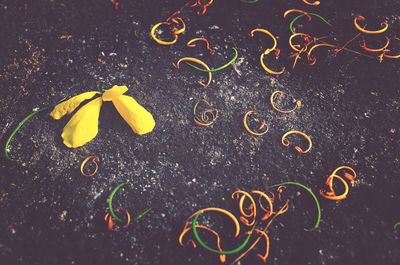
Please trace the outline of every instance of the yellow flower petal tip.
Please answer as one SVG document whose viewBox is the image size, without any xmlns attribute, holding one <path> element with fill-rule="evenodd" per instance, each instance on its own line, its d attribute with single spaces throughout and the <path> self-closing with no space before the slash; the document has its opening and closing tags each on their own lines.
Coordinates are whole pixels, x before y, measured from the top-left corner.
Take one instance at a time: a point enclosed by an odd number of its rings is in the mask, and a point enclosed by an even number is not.
<svg viewBox="0 0 400 265">
<path fill-rule="evenodd" d="M 84 145 L 90 141 L 95 138 L 98 132 L 98 123 L 100 111 L 102 104 L 102 98 L 99 97 L 93 100 L 86 104 L 77 111 L 66 125 L 63 130 L 61 136 L 65 145 L 70 148 L 76 148 Z"/>
<path fill-rule="evenodd" d="M 90 91 L 75 96 L 71 98 L 56 105 L 50 114 L 51 117 L 56 120 L 60 119 L 67 114 L 71 113 L 85 100 L 93 98 L 96 94 L 100 93 L 96 91 Z"/>
<path fill-rule="evenodd" d="M 102 96 L 103 101 L 111 101 L 115 98 L 119 97 L 120 96 L 129 90 L 128 89 L 126 86 L 113 86 L 112 88 L 105 91 Z"/>
<path fill-rule="evenodd" d="M 151 113 L 142 106 L 133 98 L 129 96 L 124 95 L 120 95 L 120 96 L 113 99 L 112 101 L 117 110 L 123 118 L 129 125 L 132 129 L 134 133 L 141 135 L 149 133 L 154 129 L 155 125 L 155 121 Z"/>
</svg>

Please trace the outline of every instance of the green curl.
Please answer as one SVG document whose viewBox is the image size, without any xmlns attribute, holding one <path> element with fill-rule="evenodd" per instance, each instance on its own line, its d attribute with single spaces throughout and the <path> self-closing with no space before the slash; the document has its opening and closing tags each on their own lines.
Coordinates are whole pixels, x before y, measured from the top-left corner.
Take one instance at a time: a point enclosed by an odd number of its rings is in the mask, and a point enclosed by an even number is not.
<svg viewBox="0 0 400 265">
<path fill-rule="evenodd" d="M 304 16 L 309 15 L 314 16 L 318 18 L 326 24 L 332 27 L 332 26 L 325 18 L 320 15 L 315 13 L 307 12 L 306 14 L 302 14 L 294 18 L 290 23 L 289 27 L 291 31 L 293 34 L 296 33 L 294 29 L 294 23 L 299 19 Z"/>
<path fill-rule="evenodd" d="M 321 219 L 321 211 L 319 202 L 316 196 L 311 189 L 300 183 L 296 182 L 285 182 L 277 184 L 271 186 L 271 188 L 279 186 L 288 185 L 292 185 L 300 187 L 307 191 L 312 197 L 315 203 L 317 211 L 317 219 L 314 226 L 312 228 L 308 229 L 303 229 L 306 231 L 313 231 L 319 228 L 320 223 Z"/>
<path fill-rule="evenodd" d="M 5 144 L 4 149 L 4 157 L 8 160 L 12 160 L 9 156 L 9 145 L 15 136 L 16 134 L 21 128 L 24 124 L 36 115 L 46 110 L 52 106 L 50 105 L 32 112 L 28 115 L 21 121 L 19 123 L 15 129 L 12 132 L 8 138 Z"/>
<path fill-rule="evenodd" d="M 231 255 L 229 254 L 234 254 L 241 251 L 242 249 L 246 247 L 246 246 L 249 242 L 250 238 L 255 227 L 252 228 L 251 232 L 246 238 L 243 243 L 236 248 L 234 249 L 229 250 L 225 250 L 221 251 L 217 249 L 214 249 L 208 246 L 200 237 L 196 226 L 198 218 L 203 213 L 199 212 L 194 218 L 192 222 L 192 227 L 194 235 L 199 244 L 204 248 L 209 251 L 214 252 L 212 253 Z"/>
<path fill-rule="evenodd" d="M 201 68 L 190 63 L 186 63 L 195 69 L 200 71 L 205 72 L 213 73 L 224 69 L 231 65 L 235 62 L 238 57 L 238 52 L 236 48 L 233 48 L 234 52 L 235 53 L 233 58 L 227 63 L 217 68 L 214 68 L 209 70 L 202 68 Z"/>
<path fill-rule="evenodd" d="M 108 204 L 108 208 L 110 213 L 113 218 L 121 222 L 122 222 L 121 218 L 120 218 L 115 214 L 112 203 L 115 195 L 121 188 L 127 184 L 128 184 L 127 182 L 123 182 L 123 183 L 118 184 L 112 191 L 109 196 L 107 200 Z"/>
</svg>

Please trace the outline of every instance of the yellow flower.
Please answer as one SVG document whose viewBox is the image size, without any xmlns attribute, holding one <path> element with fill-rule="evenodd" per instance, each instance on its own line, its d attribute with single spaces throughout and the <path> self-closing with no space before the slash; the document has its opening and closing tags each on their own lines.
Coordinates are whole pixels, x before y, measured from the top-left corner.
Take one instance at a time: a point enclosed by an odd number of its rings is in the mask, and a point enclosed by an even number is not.
<svg viewBox="0 0 400 265">
<path fill-rule="evenodd" d="M 123 95 L 129 89 L 125 86 L 113 86 L 112 88 L 105 91 L 102 96 L 92 100 L 79 109 L 73 116 L 64 128 L 61 136 L 65 145 L 71 148 L 81 147 L 96 137 L 98 130 L 98 123 L 100 111 L 103 102 L 112 101 L 117 110 L 123 118 L 129 125 L 135 133 L 142 135 L 151 132 L 155 126 L 155 122 L 153 116 L 133 98 L 129 96 Z M 90 91 L 75 96 L 55 106 L 50 115 L 54 119 L 58 120 L 67 114 L 71 113 L 85 100 L 92 98 L 100 92 Z"/>
</svg>

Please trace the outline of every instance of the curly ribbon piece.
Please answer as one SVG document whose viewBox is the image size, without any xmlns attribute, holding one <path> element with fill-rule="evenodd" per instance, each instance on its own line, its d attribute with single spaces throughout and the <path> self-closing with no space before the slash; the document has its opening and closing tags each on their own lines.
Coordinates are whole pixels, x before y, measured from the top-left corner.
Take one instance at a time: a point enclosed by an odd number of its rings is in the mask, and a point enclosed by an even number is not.
<svg viewBox="0 0 400 265">
<path fill-rule="evenodd" d="M 111 215 L 107 212 L 104 217 L 104 219 L 107 223 L 107 227 L 109 231 L 117 231 L 120 229 L 116 228 L 116 222 L 112 215 Z M 130 213 L 126 210 L 125 209 L 126 220 L 125 225 L 124 223 L 123 228 L 127 228 L 130 225 L 131 221 L 131 217 Z M 116 212 L 120 212 L 122 210 L 118 208 L 117 210 L 116 208 Z M 122 219 L 121 221 L 118 222 L 122 222 Z"/>
<path fill-rule="evenodd" d="M 201 126 L 209 126 L 213 124 L 217 119 L 220 112 L 216 109 L 212 108 L 208 101 L 207 101 L 203 99 L 197 102 L 194 106 L 193 111 L 194 116 L 193 120 L 196 125 Z M 208 107 L 204 110 L 203 110 L 198 113 L 197 109 L 202 102 Z"/>
<path fill-rule="evenodd" d="M 293 51 L 298 52 L 302 52 L 308 49 L 309 44 L 313 42 L 309 34 L 301 33 L 293 33 L 289 38 L 289 45 L 292 49 Z M 302 39 L 306 41 L 306 43 L 304 47 L 302 49 L 300 44 L 294 44 L 293 42 L 296 37 L 302 37 Z"/>
<path fill-rule="evenodd" d="M 244 191 L 238 190 L 233 193 L 232 196 L 233 199 L 239 199 L 239 210 L 241 214 L 240 220 L 243 224 L 247 226 L 251 226 L 255 225 L 256 217 L 256 204 L 253 198 L 249 193 Z M 250 202 L 250 206 L 248 206 L 245 210 L 244 205 L 245 199 L 248 199 Z M 248 221 L 248 218 L 252 218 L 251 222 Z M 246 213 L 246 210 L 249 210 L 249 213 Z"/>
<path fill-rule="evenodd" d="M 81 164 L 80 169 L 80 171 L 83 176 L 90 177 L 94 176 L 98 171 L 99 167 L 98 163 L 99 161 L 99 156 L 95 155 L 90 155 L 86 157 Z M 95 165 L 95 169 L 90 173 L 85 172 L 85 167 L 88 162 L 91 162 Z"/>
<path fill-rule="evenodd" d="M 9 155 L 9 146 L 11 142 L 17 133 L 22 127 L 23 125 L 35 116 L 40 113 L 50 108 L 52 106 L 46 106 L 48 107 L 41 108 L 34 111 L 28 115 L 18 123 L 17 127 L 12 131 L 10 135 L 7 139 L 4 146 L 4 157 L 8 160 L 12 160 Z"/>
<path fill-rule="evenodd" d="M 289 14 L 294 13 L 299 13 L 304 15 L 307 16 L 308 21 L 311 21 L 312 17 L 309 15 L 307 14 L 309 13 L 303 10 L 297 9 L 290 9 L 285 11 L 283 16 L 284 16 L 285 19 Z"/>
<path fill-rule="evenodd" d="M 306 0 L 302 0 L 303 3 L 310 6 L 316 6 L 320 5 L 320 1 L 316 1 L 312 2 Z"/>
<path fill-rule="evenodd" d="M 294 29 L 294 25 L 296 21 L 305 16 L 307 17 L 309 23 L 311 20 L 312 16 L 316 17 L 326 24 L 327 25 L 331 27 L 333 26 L 330 23 L 330 22 L 320 15 L 316 13 L 308 12 L 304 13 L 302 12 L 298 12 L 301 13 L 301 14 L 297 16 L 291 21 L 289 25 L 289 29 L 291 30 L 292 34 L 296 33 Z M 287 13 L 289 10 L 285 12 L 284 16 L 290 13 L 295 12 L 295 11 L 294 11 Z M 295 10 L 297 11 L 299 10 Z M 302 11 L 301 9 L 300 11 Z"/>
<path fill-rule="evenodd" d="M 195 7 L 197 6 L 201 8 L 202 8 L 202 10 L 197 12 L 198 15 L 203 15 L 207 12 L 207 8 L 211 5 L 212 5 L 212 4 L 214 0 L 209 0 L 204 3 L 203 2 L 202 0 L 197 0 L 197 2 L 190 7 Z"/>
<path fill-rule="evenodd" d="M 260 63 L 264 70 L 270 74 L 278 75 L 282 74 L 285 70 L 285 66 L 279 71 L 275 71 L 266 66 L 264 62 L 264 56 L 265 56 L 275 51 L 275 55 L 277 59 L 278 58 L 280 54 L 280 49 L 277 48 L 277 40 L 275 36 L 269 31 L 265 29 L 260 28 L 256 28 L 251 31 L 249 35 L 251 36 L 249 37 L 254 37 L 254 33 L 256 32 L 260 32 L 265 34 L 271 38 L 273 42 L 273 43 L 272 47 L 265 49 L 263 53 L 260 56 Z"/>
<path fill-rule="evenodd" d="M 202 1 L 204 0 L 197 0 L 193 2 L 192 1 L 188 2 L 174 12 L 164 21 L 156 24 L 151 28 L 150 33 L 152 39 L 161 45 L 172 45 L 176 43 L 179 37 L 178 35 L 184 33 L 186 29 L 186 25 L 184 21 L 180 16 L 184 9 L 188 8 L 192 8 L 199 7 L 201 10 L 196 13 L 199 15 L 204 15 L 206 12 L 208 7 L 212 4 L 214 0 Z M 157 36 L 156 32 L 159 27 L 163 25 L 169 25 L 172 23 L 176 24 L 177 26 L 172 28 L 171 33 L 173 38 L 170 40 L 163 40 L 158 37 Z M 181 25 L 180 28 L 178 26 Z"/>
<path fill-rule="evenodd" d="M 270 74 L 277 75 L 283 74 L 285 70 L 285 67 L 282 67 L 281 70 L 277 71 L 271 69 L 267 66 L 265 65 L 264 60 L 264 56 L 268 54 L 262 53 L 260 57 L 260 63 L 263 69 Z M 279 49 L 275 49 L 275 54 L 277 58 L 279 57 L 280 51 Z"/>
<path fill-rule="evenodd" d="M 205 210 L 205 209 L 199 211 L 194 218 L 192 222 L 192 230 L 195 237 L 198 242 L 201 246 L 209 251 L 214 253 L 227 255 L 234 254 L 241 251 L 248 243 L 250 239 L 251 235 L 251 233 L 246 237 L 242 244 L 235 248 L 230 250 L 223 250 L 221 251 L 217 249 L 214 249 L 210 247 L 201 239 L 197 229 L 197 221 L 200 216 Z M 233 216 L 234 219 L 235 217 L 235 224 L 237 221 L 236 217 Z"/>
<path fill-rule="evenodd" d="M 302 103 L 300 100 L 296 100 L 296 106 L 289 110 L 284 110 L 280 108 L 276 105 L 275 100 L 279 97 L 285 96 L 283 91 L 275 91 L 275 93 L 274 91 L 270 97 L 270 102 L 273 109 L 281 113 L 286 113 L 284 114 L 290 113 L 301 107 Z"/>
<path fill-rule="evenodd" d="M 377 48 L 372 48 L 368 46 L 367 45 L 365 40 L 364 38 L 360 44 L 360 47 L 364 50 L 368 52 L 373 52 L 371 53 L 380 52 L 385 52 L 390 51 L 386 48 L 388 47 L 390 43 L 390 39 L 389 38 L 385 36 L 386 40 L 385 44 L 381 47 Z"/>
<path fill-rule="evenodd" d="M 198 81 L 198 85 L 199 83 L 202 87 L 206 88 L 211 84 L 212 78 L 212 73 L 210 70 L 209 66 L 202 61 L 196 58 L 190 57 L 185 57 L 180 59 L 179 59 L 175 65 L 175 63 L 173 64 L 175 68 L 179 69 L 180 65 L 181 62 L 185 62 L 187 61 L 196 63 L 204 67 L 204 69 L 206 69 L 208 73 L 208 82 L 206 83 L 201 82 L 203 81 Z"/>
<path fill-rule="evenodd" d="M 164 25 L 168 25 L 168 23 L 166 22 L 162 22 L 155 24 L 152 28 L 150 32 L 151 37 L 159 44 L 162 45 L 172 45 L 176 43 L 178 39 L 178 35 L 176 34 L 172 34 L 173 38 L 172 40 L 168 41 L 160 39 L 156 36 L 156 31 L 160 26 Z"/>
<path fill-rule="evenodd" d="M 200 42 L 204 42 L 208 51 L 211 55 L 215 54 L 215 52 L 216 50 L 212 48 L 211 47 L 209 43 L 208 39 L 204 38 L 194 38 L 187 43 L 187 47 L 193 48 L 197 47 L 197 44 L 194 43 Z"/>
<path fill-rule="evenodd" d="M 355 17 L 353 22 L 356 29 L 361 32 L 367 34 L 381 34 L 385 32 L 388 28 L 389 26 L 387 22 L 386 21 L 381 23 L 381 29 L 375 30 L 370 30 L 366 29 L 366 26 L 362 27 L 363 26 L 360 26 L 359 22 L 367 20 L 363 16 L 359 15 L 360 16 Z"/>
<path fill-rule="evenodd" d="M 232 59 L 227 63 L 217 68 L 210 69 L 202 68 L 196 66 L 189 63 L 186 63 L 197 70 L 204 72 L 206 72 L 213 73 L 224 69 L 231 65 L 237 60 L 238 56 L 238 52 L 236 48 L 233 48 L 235 54 L 234 55 Z"/>
<path fill-rule="evenodd" d="M 298 146 L 295 146 L 295 150 L 300 153 L 303 154 L 307 153 L 311 150 L 312 146 L 312 142 L 310 137 L 306 134 L 302 132 L 293 130 L 286 133 L 282 136 L 281 142 L 284 146 L 288 147 L 292 143 L 286 138 L 290 135 L 295 134 L 303 136 L 308 142 L 308 148 L 305 150 Z"/>
<path fill-rule="evenodd" d="M 396 59 L 400 59 L 400 54 L 394 55 L 390 55 L 386 53 L 388 52 L 384 51 L 379 57 L 379 59 L 382 63 L 383 58 Z M 396 40 L 400 40 L 399 38 L 395 38 Z"/>
<path fill-rule="evenodd" d="M 186 25 L 183 19 L 179 17 L 173 17 L 165 22 L 161 22 L 154 25 L 150 31 L 150 35 L 154 41 L 161 45 L 172 45 L 176 43 L 179 37 L 178 35 L 184 33 L 186 30 Z M 174 27 L 171 29 L 171 34 L 173 38 L 170 40 L 165 40 L 158 38 L 156 32 L 161 26 L 166 25 L 170 25 L 172 24 L 176 24 L 177 26 L 181 25 L 181 27 L 180 28 Z"/>
<path fill-rule="evenodd" d="M 249 111 L 245 113 L 243 120 L 243 125 L 247 132 L 254 136 L 261 136 L 267 133 L 269 129 L 267 125 L 265 120 L 264 120 L 261 122 L 259 127 L 258 130 L 264 130 L 260 132 L 253 131 L 252 128 L 251 130 L 248 124 L 248 120 L 249 116 L 253 115 L 257 115 L 259 114 L 255 111 Z"/>
<path fill-rule="evenodd" d="M 263 238 L 265 241 L 265 252 L 257 255 L 261 260 L 266 261 L 269 254 L 270 240 L 268 235 L 266 232 L 275 218 L 288 211 L 288 201 L 275 213 L 273 209 L 274 194 L 271 199 L 266 193 L 255 190 L 249 192 L 238 190 L 232 194 L 232 198 L 238 200 L 240 216 L 239 220 L 230 212 L 220 208 L 211 207 L 196 211 L 186 220 L 185 225 L 179 237 L 178 241 L 181 246 L 184 246 L 184 238 L 188 232 L 192 231 L 195 238 L 195 240 L 190 239 L 186 242 L 196 248 L 198 244 L 209 251 L 220 255 L 220 260 L 223 264 L 226 260 L 226 255 L 230 255 L 242 252 L 231 264 L 238 262 L 242 258 L 250 251 L 255 248 Z M 234 237 L 238 238 L 241 232 L 239 221 L 246 227 L 250 229 L 242 233 L 245 235 L 241 244 L 237 247 L 233 249 L 225 250 L 221 247 L 221 239 L 219 233 L 207 226 L 198 224 L 198 218 L 206 212 L 215 212 L 229 218 L 234 223 Z M 256 227 L 257 207 L 256 201 L 253 195 L 258 196 L 260 209 L 265 213 L 261 221 L 266 221 L 269 217 L 273 216 L 266 224 L 264 228 L 262 229 Z M 199 230 L 210 233 L 216 239 L 216 248 L 212 248 L 200 237 Z M 257 233 L 259 235 L 252 244 L 249 245 L 251 237 Z M 261 198 L 267 201 L 269 210 L 266 209 L 261 202 Z"/>
<path fill-rule="evenodd" d="M 289 205 L 287 200 L 286 202 L 283 207 L 282 207 L 276 212 L 274 216 L 267 224 L 263 230 L 259 230 L 261 231 L 264 231 L 266 233 L 267 230 L 275 219 L 279 216 L 286 212 L 287 212 Z M 231 265 L 235 264 L 238 262 L 250 252 L 254 247 L 258 245 L 259 241 L 260 241 L 262 236 L 264 236 L 263 233 L 259 233 L 262 234 L 254 241 L 252 245 L 237 258 L 231 263 Z M 267 241 L 266 239 L 266 249 L 267 249 L 266 253 L 269 253 L 269 237 Z M 257 256 L 264 260 L 264 257 L 269 255 L 265 254 L 264 256 L 260 256 L 259 253 Z"/>
<path fill-rule="evenodd" d="M 269 31 L 265 29 L 260 28 L 256 28 L 251 31 L 249 35 L 251 36 L 249 37 L 254 37 L 254 33 L 256 32 L 260 32 L 265 34 L 271 38 L 273 42 L 273 44 L 271 48 L 267 48 L 264 52 L 265 56 L 266 55 L 271 52 L 275 50 L 277 46 L 277 40 L 275 36 Z"/>
<path fill-rule="evenodd" d="M 400 221 L 394 224 L 394 229 L 398 229 L 396 228 L 400 227 Z"/>
<path fill-rule="evenodd" d="M 325 198 L 331 200 L 339 201 L 345 199 L 347 196 L 349 191 L 349 187 L 346 181 L 337 173 L 340 171 L 348 170 L 352 173 L 344 172 L 344 176 L 352 185 L 354 184 L 354 180 L 356 177 L 356 173 L 354 169 L 350 167 L 346 166 L 341 166 L 334 170 L 330 176 L 327 179 L 325 183 L 328 187 L 328 191 L 321 189 L 320 191 L 320 195 Z M 343 185 L 344 187 L 344 191 L 341 195 L 337 195 L 334 189 L 333 184 L 334 179 L 338 179 Z"/>
<path fill-rule="evenodd" d="M 257 2 L 260 0 L 239 0 L 242 2 L 246 4 L 252 4 Z"/>
<path fill-rule="evenodd" d="M 313 227 L 309 229 L 303 229 L 306 231 L 312 231 L 318 229 L 320 224 L 321 218 L 321 211 L 319 202 L 316 196 L 312 190 L 306 186 L 300 183 L 296 182 L 284 182 L 282 183 L 276 184 L 271 186 L 271 188 L 289 185 L 291 185 L 299 187 L 303 189 L 309 193 L 313 199 L 314 200 L 317 212 L 316 222 L 315 223 Z"/>
<path fill-rule="evenodd" d="M 107 200 L 108 204 L 108 208 L 109 212 L 113 218 L 117 220 L 118 221 L 122 222 L 121 218 L 117 216 L 114 210 L 113 205 L 113 201 L 114 197 L 119 190 L 124 186 L 128 184 L 127 182 L 123 182 L 123 183 L 118 184 L 112 191 L 109 196 Z"/>
<path fill-rule="evenodd" d="M 316 44 L 312 46 L 309 50 L 307 54 L 307 57 L 309 61 L 313 62 L 314 65 L 316 61 L 316 58 L 312 56 L 312 54 L 313 50 L 319 47 L 326 47 L 331 48 L 336 50 L 337 48 L 338 50 L 338 47 L 334 45 L 327 43 L 318 43 L 320 44 Z"/>
</svg>

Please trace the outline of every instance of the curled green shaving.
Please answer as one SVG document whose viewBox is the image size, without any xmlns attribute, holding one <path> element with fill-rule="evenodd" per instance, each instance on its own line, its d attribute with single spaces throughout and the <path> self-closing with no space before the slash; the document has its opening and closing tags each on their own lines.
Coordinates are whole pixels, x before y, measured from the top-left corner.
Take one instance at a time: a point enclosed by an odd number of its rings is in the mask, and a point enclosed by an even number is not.
<svg viewBox="0 0 400 265">
<path fill-rule="evenodd" d="M 233 48 L 234 52 L 235 53 L 233 58 L 227 63 L 224 65 L 217 68 L 213 68 L 209 70 L 202 68 L 201 68 L 190 63 L 186 63 L 195 69 L 204 72 L 209 72 L 213 73 L 224 69 L 233 64 L 236 60 L 238 56 L 238 52 L 236 48 Z"/>
<path fill-rule="evenodd" d="M 197 113 L 197 109 L 200 103 L 203 102 L 207 105 L 210 106 L 210 104 L 207 100 L 203 99 L 199 99 L 201 100 L 197 101 L 195 105 L 194 104 L 193 113 L 195 116 Z"/>
<path fill-rule="evenodd" d="M 115 214 L 112 203 L 115 195 L 121 188 L 127 184 L 128 184 L 127 182 L 123 182 L 123 183 L 118 184 L 112 191 L 109 196 L 107 200 L 108 204 L 109 211 L 112 217 L 117 220 L 121 222 L 122 222 L 121 218 L 120 218 Z"/>
<path fill-rule="evenodd" d="M 146 215 L 150 210 L 151 212 L 152 208 L 149 208 L 142 213 L 138 215 L 135 219 L 135 221 L 138 221 L 144 217 L 144 215 Z"/>
<path fill-rule="evenodd" d="M 242 2 L 248 4 L 252 4 L 257 2 L 260 0 L 239 0 Z"/>
<path fill-rule="evenodd" d="M 194 235 L 199 244 L 204 248 L 212 252 L 220 254 L 224 254 L 228 255 L 236 253 L 240 251 L 248 244 L 253 231 L 255 227 L 253 227 L 251 231 L 242 244 L 237 247 L 237 248 L 230 250 L 225 250 L 221 251 L 217 249 L 214 249 L 208 246 L 200 237 L 196 226 L 198 218 L 203 213 L 199 212 L 194 218 L 192 222 L 192 227 Z"/>
<path fill-rule="evenodd" d="M 304 16 L 305 16 L 309 15 L 314 16 L 318 18 L 326 24 L 332 27 L 332 26 L 325 18 L 318 14 L 309 12 L 308 13 L 299 15 L 293 19 L 290 23 L 289 27 L 291 31 L 293 34 L 296 33 L 294 29 L 294 23 L 299 19 Z"/>
<path fill-rule="evenodd" d="M 307 187 L 300 183 L 296 182 L 284 182 L 282 183 L 276 184 L 271 186 L 271 188 L 281 186 L 288 185 L 292 185 L 300 187 L 307 191 L 312 197 L 314 200 L 317 210 L 317 219 L 314 226 L 312 228 L 308 229 L 303 229 L 307 231 L 312 231 L 318 229 L 320 224 L 321 216 L 321 211 L 319 202 L 316 196 L 311 189 Z"/>
<path fill-rule="evenodd" d="M 394 224 L 394 229 L 398 229 L 396 228 L 400 227 L 400 221 Z"/>
<path fill-rule="evenodd" d="M 28 115 L 21 121 L 19 123 L 15 129 L 12 132 L 8 138 L 5 144 L 4 149 L 4 157 L 8 160 L 12 160 L 9 156 L 9 145 L 11 141 L 12 141 L 16 134 L 21 128 L 24 124 L 36 115 L 46 110 L 52 106 L 47 106 L 45 107 L 34 111 Z"/>
</svg>

